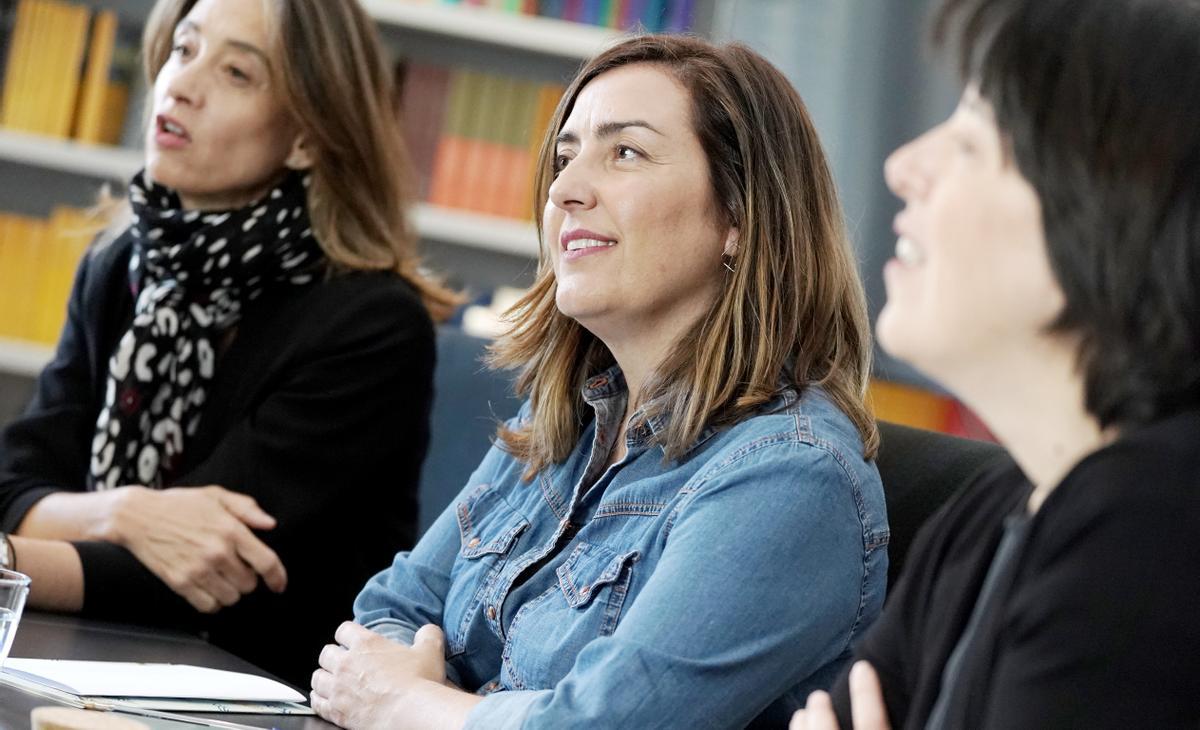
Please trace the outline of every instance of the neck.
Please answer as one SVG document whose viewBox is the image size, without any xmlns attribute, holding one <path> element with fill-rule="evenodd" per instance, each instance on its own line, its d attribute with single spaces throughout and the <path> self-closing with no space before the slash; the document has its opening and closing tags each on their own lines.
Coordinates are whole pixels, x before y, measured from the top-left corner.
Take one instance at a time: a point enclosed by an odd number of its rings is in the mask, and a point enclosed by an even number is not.
<svg viewBox="0 0 1200 730">
<path fill-rule="evenodd" d="M 1111 441 L 1115 434 L 1110 430 L 1102 430 L 1094 417 L 1086 410 L 1083 379 L 1077 368 L 1075 349 L 1060 339 L 1042 341 L 990 358 L 985 369 L 957 378 L 948 378 L 944 381 L 978 414 L 1007 449 L 1035 487 L 1028 504 L 1030 512 L 1036 512 L 1071 469 L 1085 457 Z"/>
<path fill-rule="evenodd" d="M 588 327 L 605 345 L 620 367 L 628 389 L 627 415 L 635 410 L 640 405 L 645 386 L 665 360 L 678 340 L 693 326 L 702 313 L 689 311 L 673 312 L 670 317 L 658 317 L 652 322 L 639 325 L 635 323 L 605 323 L 599 327 L 595 321 Z"/>
</svg>

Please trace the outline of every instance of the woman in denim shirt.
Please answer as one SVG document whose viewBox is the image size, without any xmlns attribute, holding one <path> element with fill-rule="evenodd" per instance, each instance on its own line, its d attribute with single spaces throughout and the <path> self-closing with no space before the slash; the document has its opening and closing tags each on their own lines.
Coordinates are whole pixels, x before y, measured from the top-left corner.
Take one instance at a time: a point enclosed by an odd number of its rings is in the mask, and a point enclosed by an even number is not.
<svg viewBox="0 0 1200 730">
<path fill-rule="evenodd" d="M 864 299 L 824 156 L 803 104 L 781 73 L 748 49 L 687 38 L 646 36 L 625 41 L 588 63 L 565 93 L 543 146 L 538 186 L 543 252 L 537 283 L 512 312 L 512 329 L 495 347 L 493 364 L 520 369 L 518 388 L 530 398 L 455 500 L 418 544 L 370 582 L 355 603 L 356 624 L 343 624 L 313 677 L 313 706 L 322 716 L 347 727 L 739 727 L 756 720 L 783 722 L 809 690 L 827 685 L 843 664 L 857 635 L 878 615 L 883 598 L 888 538 L 883 493 L 872 458 L 878 438 L 864 396 L 871 352 Z"/>
</svg>

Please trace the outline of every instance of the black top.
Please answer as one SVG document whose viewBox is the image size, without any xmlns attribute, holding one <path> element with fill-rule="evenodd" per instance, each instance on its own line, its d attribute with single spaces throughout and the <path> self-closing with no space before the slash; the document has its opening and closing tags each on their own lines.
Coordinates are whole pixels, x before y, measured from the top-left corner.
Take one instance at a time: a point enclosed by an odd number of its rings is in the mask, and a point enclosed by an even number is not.
<svg viewBox="0 0 1200 730">
<path fill-rule="evenodd" d="M 956 681 L 967 683 L 964 714 L 951 726 L 975 728 L 1079 727 L 1084 728 L 1196 728 L 1200 722 L 1200 448 L 1200 412 L 1190 411 L 1133 431 L 1079 463 L 1033 515 L 1011 579 L 979 630 L 992 640 L 973 644 Z M 906 571 L 877 624 L 865 635 L 853 658 L 869 660 L 879 672 L 893 728 L 924 728 L 941 689 L 943 669 L 963 633 L 1004 531 L 1006 517 L 1020 511 L 1032 487 L 1014 466 L 989 472 L 933 517 L 916 541 Z M 843 673 L 832 692 L 842 728 L 850 728 L 847 673 Z"/>
<path fill-rule="evenodd" d="M 348 273 L 302 289 L 288 288 L 248 306 L 232 343 L 220 358 L 197 435 L 189 441 L 180 475 L 170 486 L 217 485 L 252 496 L 278 523 L 259 536 L 278 553 L 288 573 L 288 589 L 278 596 L 263 587 L 213 616 L 199 614 L 124 549 L 110 543 L 76 542 L 84 568 L 84 615 L 132 622 L 165 624 L 205 632 L 212 642 L 300 686 L 307 686 L 321 646 L 330 641 L 339 621 L 350 618 L 353 597 L 371 575 L 388 565 L 394 552 L 415 542 L 417 480 L 427 444 L 435 346 L 433 325 L 416 292 L 398 276 L 385 273 Z M 108 358 L 131 321 L 133 303 L 126 273 L 132 242 L 128 235 L 89 251 L 77 273 L 65 327 L 53 359 L 40 376 L 31 405 L 0 437 L 0 530 L 13 532 L 35 501 L 55 491 L 84 491 L 95 424 L 103 401 Z"/>
</svg>

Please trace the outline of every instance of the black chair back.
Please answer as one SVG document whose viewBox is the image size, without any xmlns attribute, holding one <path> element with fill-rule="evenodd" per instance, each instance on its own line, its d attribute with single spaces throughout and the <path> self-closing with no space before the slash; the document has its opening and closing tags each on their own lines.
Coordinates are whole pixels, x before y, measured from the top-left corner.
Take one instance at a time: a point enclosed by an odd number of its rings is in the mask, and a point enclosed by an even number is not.
<svg viewBox="0 0 1200 730">
<path fill-rule="evenodd" d="M 458 327 L 439 327 L 437 360 L 434 377 L 435 392 L 431 416 L 430 444 L 423 467 L 419 489 L 418 535 L 422 534 L 461 490 L 490 447 L 498 423 L 515 415 L 521 402 L 514 396 L 510 374 L 487 369 L 482 362 L 488 340 L 465 334 Z"/>
<path fill-rule="evenodd" d="M 922 525 L 957 491 L 982 471 L 1010 458 L 1005 450 L 993 443 L 967 439 L 882 421 L 878 423 L 881 436 L 881 447 L 876 461 L 884 487 L 890 530 L 888 583 L 893 586 L 900 575 L 913 540 Z"/>
</svg>

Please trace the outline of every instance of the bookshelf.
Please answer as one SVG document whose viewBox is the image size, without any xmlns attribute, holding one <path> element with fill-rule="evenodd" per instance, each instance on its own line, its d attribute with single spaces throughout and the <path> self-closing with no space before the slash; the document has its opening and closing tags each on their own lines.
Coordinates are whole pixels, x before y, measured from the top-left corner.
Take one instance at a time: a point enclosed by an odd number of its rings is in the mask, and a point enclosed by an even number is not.
<svg viewBox="0 0 1200 730">
<path fill-rule="evenodd" d="M 5 338 L 0 338 L 0 372 L 23 377 L 36 377 L 43 367 L 50 361 L 53 351 L 50 346 Z"/>
<path fill-rule="evenodd" d="M 125 181 L 141 167 L 142 156 L 139 151 L 122 148 L 91 145 L 0 129 L 0 160 L 102 181 Z M 537 257 L 536 230 L 532 224 L 516 220 L 451 209 L 420 203 L 415 207 L 414 216 L 416 229 L 421 238 L 523 257 Z"/>
<path fill-rule="evenodd" d="M 382 27 L 419 31 L 454 39 L 469 41 L 578 61 L 587 59 L 621 36 L 620 31 L 549 18 L 506 13 L 480 6 L 425 4 L 392 0 L 359 0 L 366 10 Z"/>
<path fill-rule="evenodd" d="M 424 0 L 358 0 L 378 24 L 385 43 L 394 53 L 420 63 L 501 76 L 540 85 L 563 85 L 581 62 L 620 39 L 624 33 L 610 28 L 465 4 Z M 126 122 L 118 144 L 87 143 L 0 128 L 0 212 L 48 221 L 55 206 L 87 207 L 94 199 L 100 182 L 115 182 L 119 188 L 143 165 L 140 138 L 141 98 L 145 91 L 134 75 L 129 91 Z M 445 273 L 455 285 L 477 292 L 511 284 L 526 285 L 531 279 L 538 248 L 536 230 L 525 211 L 481 204 L 477 210 L 458 209 L 456 200 L 437 198 L 437 203 L 419 202 L 412 209 L 412 226 L 424 243 L 422 256 L 433 271 Z M 0 334 L 0 376 L 25 377 L 35 375 L 51 356 L 51 348 L 43 344 L 12 339 Z M 154 0 L 70 0 L 75 4 L 88 6 L 95 14 L 108 9 L 119 19 L 118 44 L 128 44 L 154 5 Z M 693 16 L 701 33 L 710 28 L 717 0 L 695 0 Z"/>
</svg>

